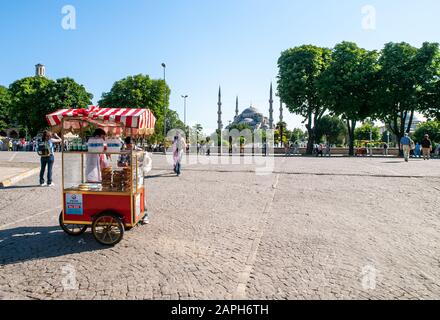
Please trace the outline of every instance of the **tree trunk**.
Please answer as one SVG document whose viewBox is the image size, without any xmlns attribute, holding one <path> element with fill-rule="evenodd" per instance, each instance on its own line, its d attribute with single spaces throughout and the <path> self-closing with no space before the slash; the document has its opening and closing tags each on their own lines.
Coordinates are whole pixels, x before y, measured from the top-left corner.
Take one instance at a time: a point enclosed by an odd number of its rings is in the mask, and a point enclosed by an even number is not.
<svg viewBox="0 0 440 320">
<path fill-rule="evenodd" d="M 350 125 L 350 120 L 347 120 L 347 124 L 349 137 L 349 156 L 353 156 L 355 155 L 354 150 L 354 134 L 356 126 L 356 121 L 352 120 Z"/>
<path fill-rule="evenodd" d="M 307 127 L 308 134 L 309 136 L 307 146 L 307 153 L 308 155 L 312 155 L 313 153 L 313 147 L 315 139 L 314 136 L 314 130 L 310 129 L 312 128 Z"/>
<path fill-rule="evenodd" d="M 409 134 L 411 130 L 412 123 L 414 118 L 414 112 L 415 114 L 414 110 L 411 110 L 411 112 L 408 124 L 406 131 L 406 133 L 408 133 Z"/>
<path fill-rule="evenodd" d="M 312 155 L 313 153 L 313 147 L 315 140 L 315 128 L 312 128 L 312 117 L 311 113 L 309 113 L 308 120 L 308 124 L 306 124 L 306 128 L 308 133 L 308 138 L 307 149 L 306 153 L 309 155 Z"/>
</svg>

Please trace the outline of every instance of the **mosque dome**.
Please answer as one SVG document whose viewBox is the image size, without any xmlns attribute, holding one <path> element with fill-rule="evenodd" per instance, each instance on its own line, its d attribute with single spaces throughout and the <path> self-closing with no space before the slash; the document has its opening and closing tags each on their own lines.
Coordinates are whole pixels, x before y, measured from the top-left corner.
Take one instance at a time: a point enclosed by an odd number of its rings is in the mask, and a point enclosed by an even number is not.
<svg viewBox="0 0 440 320">
<path fill-rule="evenodd" d="M 243 115 L 250 114 L 261 114 L 257 108 L 256 110 L 256 108 L 252 106 L 246 109 L 242 112 Z"/>
<path fill-rule="evenodd" d="M 258 109 L 252 106 L 249 107 L 245 109 L 244 109 L 242 113 L 234 118 L 234 120 L 232 124 L 246 124 L 255 129 L 260 127 L 264 127 L 264 126 L 268 121 Z"/>
</svg>

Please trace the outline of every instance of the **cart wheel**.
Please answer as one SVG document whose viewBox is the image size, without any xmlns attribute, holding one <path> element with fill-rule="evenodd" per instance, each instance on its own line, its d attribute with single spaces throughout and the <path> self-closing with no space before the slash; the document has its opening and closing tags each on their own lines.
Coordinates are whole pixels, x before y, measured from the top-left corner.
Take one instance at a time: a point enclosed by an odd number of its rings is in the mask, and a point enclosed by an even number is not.
<svg viewBox="0 0 440 320">
<path fill-rule="evenodd" d="M 68 224 L 64 224 L 63 221 L 63 212 L 61 212 L 59 218 L 59 223 L 61 227 L 64 232 L 71 236 L 79 236 L 81 235 L 87 230 L 88 226 L 86 225 Z"/>
<path fill-rule="evenodd" d="M 92 231 L 95 238 L 98 242 L 104 245 L 109 246 L 114 246 L 122 240 L 124 233 L 125 229 L 123 224 L 120 218 L 116 214 L 110 213 L 102 213 L 96 217 L 93 223 L 92 227 Z"/>
</svg>

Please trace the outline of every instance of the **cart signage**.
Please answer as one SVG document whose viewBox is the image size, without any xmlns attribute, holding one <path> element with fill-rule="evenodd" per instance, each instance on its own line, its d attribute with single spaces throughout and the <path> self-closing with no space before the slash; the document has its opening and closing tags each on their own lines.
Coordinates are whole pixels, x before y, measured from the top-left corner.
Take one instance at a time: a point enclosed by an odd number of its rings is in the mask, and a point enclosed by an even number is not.
<svg viewBox="0 0 440 320">
<path fill-rule="evenodd" d="M 82 194 L 66 194 L 66 214 L 69 215 L 83 215 L 83 199 Z"/>
</svg>

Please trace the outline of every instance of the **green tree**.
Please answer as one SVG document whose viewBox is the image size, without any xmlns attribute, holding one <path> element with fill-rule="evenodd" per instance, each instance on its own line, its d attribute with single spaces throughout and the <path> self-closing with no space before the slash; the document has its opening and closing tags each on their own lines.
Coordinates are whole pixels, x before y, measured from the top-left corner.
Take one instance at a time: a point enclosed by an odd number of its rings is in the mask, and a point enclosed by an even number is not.
<svg viewBox="0 0 440 320">
<path fill-rule="evenodd" d="M 59 79 L 55 81 L 42 77 L 27 77 L 11 84 L 9 89 L 12 97 L 11 109 L 11 119 L 33 136 L 48 126 L 45 116 L 46 115 L 59 109 L 80 108 L 86 107 L 91 104 L 91 100 L 94 96 L 87 92 L 84 86 L 77 84 L 73 79 L 67 78 Z"/>
<path fill-rule="evenodd" d="M 3 130 L 7 129 L 10 125 L 10 113 L 11 97 L 9 92 L 7 88 L 2 86 L 0 86 L 0 131 Z"/>
<path fill-rule="evenodd" d="M 205 138 L 203 135 L 203 128 L 201 124 L 197 124 L 190 128 L 189 131 L 189 140 L 192 145 L 195 145 L 205 139 Z"/>
<path fill-rule="evenodd" d="M 246 124 L 232 124 L 229 128 L 229 130 L 237 129 L 239 132 L 247 129 L 253 131 L 252 127 L 250 125 Z"/>
<path fill-rule="evenodd" d="M 329 68 L 324 72 L 320 82 L 320 89 L 324 98 L 332 113 L 342 117 L 346 123 L 349 140 L 349 154 L 354 156 L 354 141 L 355 129 L 358 122 L 373 114 L 375 87 L 378 68 L 378 54 L 374 51 L 368 51 L 351 42 L 343 42 L 335 46 L 332 52 L 332 59 Z"/>
<path fill-rule="evenodd" d="M 417 126 L 416 130 L 413 135 L 413 139 L 418 142 L 420 143 L 423 139 L 425 134 L 429 134 L 430 138 L 433 142 L 440 143 L 440 121 L 429 121 L 427 122 L 421 123 Z"/>
<path fill-rule="evenodd" d="M 184 131 L 185 133 L 186 128 L 184 123 L 180 119 L 177 112 L 174 110 L 168 109 L 166 114 L 167 128 L 171 130 L 172 129 L 180 129 Z"/>
<path fill-rule="evenodd" d="M 406 133 L 409 133 L 415 112 L 427 110 L 427 106 L 436 101 L 439 93 L 433 92 L 438 78 L 440 74 L 439 68 L 440 60 L 439 45 L 435 43 L 424 43 L 420 49 L 413 47 L 406 43 L 387 43 L 382 51 L 379 60 L 380 67 L 379 78 L 379 88 L 376 101 L 378 107 L 378 117 L 385 122 L 390 129 L 395 134 L 399 145 L 401 137 Z"/>
<path fill-rule="evenodd" d="M 307 132 L 304 132 L 302 129 L 298 128 L 294 128 L 292 131 L 290 141 L 294 142 L 301 141 L 305 141 L 307 138 Z"/>
<path fill-rule="evenodd" d="M 310 155 L 313 150 L 313 145 L 316 139 L 316 125 L 322 117 L 327 109 L 319 88 L 319 81 L 324 71 L 328 68 L 331 57 L 331 52 L 329 49 L 308 45 L 285 50 L 278 61 L 279 72 L 278 79 L 278 93 L 281 99 L 286 105 L 290 112 L 298 114 L 304 117 L 309 137 L 307 151 Z"/>
<path fill-rule="evenodd" d="M 325 136 L 326 141 L 331 144 L 335 144 L 339 145 L 343 143 L 347 132 L 347 128 L 343 121 L 339 117 L 335 116 L 326 115 L 321 118 L 318 123 L 316 132 L 317 136 L 317 142 L 323 142 Z"/>
<path fill-rule="evenodd" d="M 198 135 L 202 135 L 203 129 L 202 125 L 200 124 L 195 124 L 193 127 L 193 129 L 196 133 L 197 132 Z"/>
<path fill-rule="evenodd" d="M 288 142 L 289 141 L 291 136 L 291 132 L 288 131 L 287 127 L 287 123 L 283 121 L 284 122 L 278 122 L 276 125 L 274 133 L 274 141 L 276 144 L 280 144 L 282 141 L 282 147 L 283 145 L 283 144 Z M 281 142 L 281 134 L 283 135 L 282 140 Z"/>
<path fill-rule="evenodd" d="M 158 141 L 163 141 L 164 111 L 164 104 L 169 105 L 170 89 L 164 80 L 151 79 L 148 75 L 139 74 L 134 76 L 129 76 L 114 83 L 110 91 L 103 94 L 102 98 L 99 102 L 100 107 L 129 108 L 147 108 L 151 110 L 157 119 L 155 129 L 155 133 L 151 140 Z M 167 129 L 184 129 L 184 127 L 176 127 L 172 125 L 179 121 L 176 113 L 169 109 L 166 114 L 167 120 Z M 167 99 L 165 102 L 165 95 Z"/>
<path fill-rule="evenodd" d="M 361 140 L 370 141 L 370 136 L 372 139 L 372 141 L 379 141 L 381 138 L 380 129 L 379 127 L 375 127 L 372 123 L 368 122 L 366 123 L 365 123 L 360 127 L 355 130 L 355 134 L 354 136 L 356 140 Z"/>
<path fill-rule="evenodd" d="M 386 142 L 386 143 L 390 142 L 390 143 L 394 141 L 395 139 L 394 140 L 394 135 L 388 130 L 387 130 L 383 132 L 381 136 L 381 142 Z"/>
</svg>

